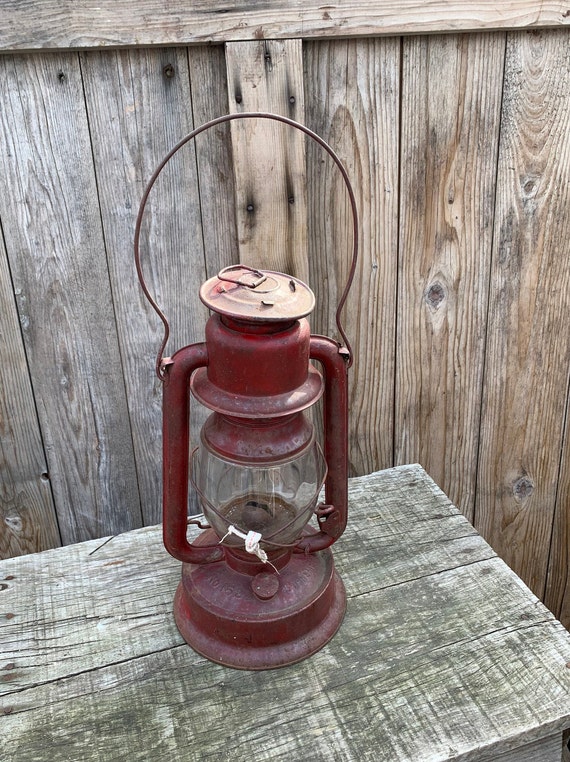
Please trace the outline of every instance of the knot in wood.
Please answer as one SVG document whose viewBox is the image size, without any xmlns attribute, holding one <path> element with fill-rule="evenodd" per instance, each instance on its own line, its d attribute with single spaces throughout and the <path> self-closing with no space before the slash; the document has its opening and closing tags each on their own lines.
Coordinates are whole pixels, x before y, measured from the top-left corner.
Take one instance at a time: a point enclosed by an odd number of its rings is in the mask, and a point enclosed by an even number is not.
<svg viewBox="0 0 570 762">
<path fill-rule="evenodd" d="M 428 289 L 425 296 L 425 300 L 432 309 L 436 310 L 440 307 L 446 296 L 445 287 L 439 282 L 435 282 Z"/>
<path fill-rule="evenodd" d="M 528 476 L 524 475 L 516 480 L 513 484 L 513 492 L 516 502 L 522 502 L 531 496 L 534 491 L 534 483 Z"/>
</svg>

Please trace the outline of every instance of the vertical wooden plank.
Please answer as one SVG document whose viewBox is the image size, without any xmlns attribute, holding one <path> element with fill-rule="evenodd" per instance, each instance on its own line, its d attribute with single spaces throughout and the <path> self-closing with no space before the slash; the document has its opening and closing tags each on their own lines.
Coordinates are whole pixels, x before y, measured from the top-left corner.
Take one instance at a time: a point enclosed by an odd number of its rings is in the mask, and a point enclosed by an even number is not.
<svg viewBox="0 0 570 762">
<path fill-rule="evenodd" d="M 235 196 L 230 125 L 226 124 L 211 128 L 196 138 L 196 148 L 200 193 L 200 206 L 202 214 L 202 230 L 204 242 L 207 276 L 212 277 L 223 267 L 239 262 L 239 249 L 237 239 Z M 188 49 L 192 95 L 192 109 L 195 127 L 229 112 L 224 45 L 192 47 Z"/>
<path fill-rule="evenodd" d="M 331 145 L 346 166 L 356 196 L 360 219 L 360 257 L 356 276 L 344 315 L 344 323 L 355 353 L 355 362 L 350 372 L 350 464 L 353 473 L 365 473 L 392 465 L 395 299 L 396 286 L 398 187 L 400 43 L 398 39 L 361 40 L 307 43 L 305 49 L 305 80 L 307 124 Z M 352 219 L 343 181 L 338 170 L 318 146 L 308 145 L 309 222 L 311 281 L 316 284 L 318 312 L 315 329 L 329 335 L 335 335 L 334 313 L 347 278 L 352 248 Z"/>
<path fill-rule="evenodd" d="M 412 38 L 404 39 L 402 115 L 401 204 L 399 267 L 395 455 L 395 463 L 420 462 L 468 518 L 473 515 L 490 260 L 491 252 L 497 153 L 504 58 L 504 35 L 471 35 Z"/>
<path fill-rule="evenodd" d="M 141 49 L 84 53 L 81 59 L 114 301 L 118 325 L 145 524 L 160 521 L 162 388 L 154 372 L 156 356 L 162 337 L 162 325 L 144 297 L 135 276 L 132 244 L 135 219 L 146 183 L 164 155 L 193 128 L 191 94 L 187 52 L 185 48 Z M 141 238 L 141 258 L 147 284 L 171 322 L 171 335 L 166 354 L 193 342 L 202 340 L 207 314 L 198 297 L 198 290 L 205 277 L 199 189 L 194 143 L 190 143 L 179 151 L 166 166 L 153 189 L 146 209 Z M 195 431 L 205 417 L 202 409 L 195 403 L 192 407 L 192 426 Z"/>
<path fill-rule="evenodd" d="M 0 340 L 1 344 L 0 385 L 0 559 L 57 547 L 60 543 L 59 532 L 49 483 L 47 466 L 31 386 L 8 264 L 2 236 L 0 236 Z"/>
<path fill-rule="evenodd" d="M 233 121 L 231 127 L 236 195 L 237 224 L 240 261 L 247 264 L 282 271 L 308 281 L 307 254 L 307 231 L 305 177 L 305 136 L 299 131 L 267 119 Z M 304 123 L 304 101 L 301 39 L 282 41 L 261 41 L 228 43 L 225 48 L 230 112 L 268 111 L 280 114 Z"/>
<path fill-rule="evenodd" d="M 35 393 L 63 541 L 67 543 L 130 529 L 140 524 L 140 508 L 129 423 L 101 227 L 79 63 L 76 54 L 3 57 L 0 61 L 0 170 L 10 191 L 0 195 L 0 210 Z"/>
<path fill-rule="evenodd" d="M 544 602 L 566 628 L 570 630 L 570 450 L 570 396 L 568 396 L 566 406 L 566 424 L 561 453 L 561 468 L 557 487 L 552 536 L 551 540 Z M 568 756 L 570 759 L 570 748 Z"/>
<path fill-rule="evenodd" d="M 570 52 L 568 32 L 511 33 L 508 38 L 491 285 L 489 325 L 475 525 L 506 561 L 538 595 L 544 593 L 559 468 L 570 361 L 570 261 L 566 247 L 570 236 Z"/>
</svg>

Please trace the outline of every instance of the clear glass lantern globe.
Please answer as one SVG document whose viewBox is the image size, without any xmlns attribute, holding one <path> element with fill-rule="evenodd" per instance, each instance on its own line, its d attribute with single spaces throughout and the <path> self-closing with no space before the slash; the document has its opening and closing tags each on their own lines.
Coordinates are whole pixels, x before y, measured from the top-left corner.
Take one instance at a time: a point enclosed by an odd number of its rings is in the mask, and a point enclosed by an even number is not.
<svg viewBox="0 0 570 762">
<path fill-rule="evenodd" d="M 256 532 L 262 535 L 260 543 L 263 548 L 265 539 L 269 543 L 266 547 L 290 545 L 296 541 L 314 512 L 319 494 L 326 477 L 327 465 L 318 442 L 312 441 L 303 451 L 288 459 L 268 464 L 233 462 L 222 457 L 208 448 L 204 442 L 194 451 L 192 458 L 192 482 L 199 496 L 205 517 L 216 533 L 228 545 L 243 547 L 243 540 L 227 533 L 231 525 L 243 533 Z"/>
</svg>

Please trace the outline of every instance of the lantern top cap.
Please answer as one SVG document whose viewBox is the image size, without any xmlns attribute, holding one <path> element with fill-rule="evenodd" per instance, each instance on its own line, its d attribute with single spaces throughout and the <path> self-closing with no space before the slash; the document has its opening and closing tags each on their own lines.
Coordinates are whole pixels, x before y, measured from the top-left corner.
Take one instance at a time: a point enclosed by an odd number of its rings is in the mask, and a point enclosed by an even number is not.
<svg viewBox="0 0 570 762">
<path fill-rule="evenodd" d="M 242 264 L 224 268 L 214 277 L 205 282 L 200 289 L 200 299 L 210 309 L 219 314 L 239 320 L 258 322 L 282 322 L 300 319 L 311 313 L 315 304 L 315 298 L 311 289 L 300 280 L 286 274 L 273 271 L 257 270 Z"/>
</svg>

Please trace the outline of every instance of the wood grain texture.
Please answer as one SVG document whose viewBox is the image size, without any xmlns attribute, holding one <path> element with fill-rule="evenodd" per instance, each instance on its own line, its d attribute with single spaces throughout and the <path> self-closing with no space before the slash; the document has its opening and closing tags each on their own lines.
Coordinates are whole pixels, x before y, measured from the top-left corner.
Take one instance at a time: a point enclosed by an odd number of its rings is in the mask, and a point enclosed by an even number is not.
<svg viewBox="0 0 570 762">
<path fill-rule="evenodd" d="M 1 620 L 2 659 L 17 665 L 8 679 L 0 682 L 0 693 L 18 690 L 177 645 L 182 642 L 171 617 L 172 597 L 180 576 L 180 564 L 169 556 L 162 544 L 161 526 L 143 528 L 130 533 L 60 548 L 41 555 L 15 559 L 1 566 L 2 575 L 10 577 L 0 599 L 3 612 L 18 612 L 16 617 Z M 351 512 L 358 512 L 365 495 L 374 507 L 365 518 L 366 534 L 356 522 L 349 522 L 343 541 L 335 546 L 335 561 L 344 577 L 349 572 L 351 597 L 367 593 L 369 579 L 381 571 L 381 586 L 386 588 L 448 570 L 494 558 L 495 554 L 443 495 L 416 469 L 399 469 L 392 478 L 366 478 L 351 480 Z M 399 519 L 400 505 L 414 512 L 414 522 L 408 527 Z M 34 583 L 36 577 L 54 581 L 38 590 Z M 355 567 L 355 543 L 360 549 L 356 573 L 350 574 Z M 137 581 L 148 577 L 153 583 L 141 588 Z M 140 610 L 143 599 L 149 612 L 143 617 Z M 195 527 L 189 527 L 190 539 L 198 534 Z"/>
<path fill-rule="evenodd" d="M 130 430 L 104 250 L 81 76 L 76 54 L 59 54 L 45 57 L 24 56 L 0 58 L 0 113 L 1 171 L 8 191 L 0 196 L 0 212 L 46 452 L 50 477 L 64 543 L 140 526 L 140 507 Z"/>
<path fill-rule="evenodd" d="M 159 162 L 176 143 L 193 129 L 191 87 L 186 48 L 82 53 L 82 70 L 92 138 L 102 217 L 133 437 L 137 463 L 144 523 L 156 523 L 161 517 L 162 387 L 154 372 L 155 359 L 162 339 L 163 326 L 143 295 L 134 272 L 133 233 L 140 200 L 147 182 Z M 198 299 L 198 287 L 206 279 L 201 223 L 200 197 L 194 144 L 190 144 L 179 151 L 164 169 L 153 189 L 145 212 L 140 243 L 142 265 L 147 284 L 170 321 L 171 337 L 165 351 L 169 355 L 182 346 L 202 340 L 207 312 Z M 192 408 L 192 426 L 195 433 L 205 418 L 202 410 L 195 404 Z"/>
<path fill-rule="evenodd" d="M 570 457 L 569 453 L 570 441 L 570 391 L 567 400 L 565 433 L 561 451 L 560 472 L 557 486 L 555 507 L 544 602 L 563 624 L 570 630 L 570 479 Z M 570 750 L 566 762 L 570 762 Z"/>
<path fill-rule="evenodd" d="M 561 762 L 561 741 L 559 735 L 556 735 L 548 739 L 542 739 L 514 750 L 497 755 L 493 754 L 490 758 L 486 755 L 480 757 L 480 762 Z"/>
<path fill-rule="evenodd" d="M 350 463 L 353 474 L 364 473 L 392 463 L 395 309 L 397 247 L 400 49 L 399 41 L 393 39 L 308 43 L 305 48 L 305 87 L 311 95 L 307 105 L 307 124 L 331 145 L 345 165 L 355 193 L 359 214 L 359 260 L 355 280 L 342 317 L 355 354 L 355 362 L 350 372 Z M 310 282 L 316 285 L 317 307 L 314 331 L 336 336 L 335 312 L 347 279 L 352 251 L 352 217 L 343 180 L 337 168 L 317 145 L 308 147 L 309 234 Z"/>
<path fill-rule="evenodd" d="M 519 748 L 512 751 L 508 751 L 503 754 L 495 755 L 491 757 L 484 756 L 480 758 L 481 762 L 560 762 L 560 749 L 561 745 L 559 735 L 557 734 L 551 738 L 543 739 Z"/>
<path fill-rule="evenodd" d="M 492 241 L 496 163 L 499 130 L 504 51 L 504 35 L 459 36 L 411 38 L 404 40 L 402 111 L 402 137 L 395 447 L 395 463 L 420 461 L 469 518 L 473 513 L 476 485 L 476 463 L 481 402 L 489 271 Z"/>
<path fill-rule="evenodd" d="M 200 205 L 207 277 L 213 277 L 225 266 L 238 263 L 239 251 L 237 236 L 234 182 L 230 125 L 217 125 L 196 138 L 196 152 L 198 171 Z M 224 45 L 192 47 L 188 50 L 190 75 L 192 87 L 192 108 L 195 127 L 229 112 L 225 52 Z"/>
<path fill-rule="evenodd" d="M 267 119 L 248 119 L 232 121 L 231 126 L 239 255 L 239 261 L 245 264 L 283 272 L 308 282 L 305 153 L 305 136 L 299 130 Z M 226 48 L 227 76 L 230 112 L 271 112 L 286 116 L 298 122 L 304 122 L 304 96 L 301 40 L 227 43 Z"/>
<path fill-rule="evenodd" d="M 552 752 L 570 718 L 570 636 L 486 544 L 418 466 L 407 466 L 350 481 L 350 526 L 335 547 L 336 564 L 347 586 L 349 606 L 342 628 L 328 646 L 309 660 L 285 669 L 257 673 L 233 671 L 208 662 L 183 645 L 171 618 L 172 596 L 179 577 L 179 565 L 163 550 L 158 527 L 0 563 L 1 601 L 0 635 L 3 645 L 0 663 L 1 717 L 0 753 L 11 762 L 61 762 L 68 759 L 107 762 L 124 759 L 127 748 L 129 760 L 248 760 L 357 760 L 387 762 L 473 762 L 477 760 L 553 760 Z M 462 556 L 459 544 L 469 538 L 472 551 Z M 361 543 L 371 533 L 376 537 L 368 548 Z"/>
<path fill-rule="evenodd" d="M 570 266 L 566 243 L 570 235 L 570 56 L 567 33 L 510 34 L 507 51 L 501 141 L 499 157 L 497 206 L 491 277 L 489 325 L 475 524 L 499 553 L 539 596 L 544 592 L 559 472 L 570 365 Z M 551 569 L 551 574 L 566 576 L 565 568 Z"/>
<path fill-rule="evenodd" d="M 0 235 L 0 339 L 2 346 L 2 361 L 0 365 L 0 558 L 6 558 L 58 546 L 60 542 L 58 526 L 48 476 L 48 470 L 29 375 L 4 243 Z"/>
<path fill-rule="evenodd" d="M 85 0 L 64 0 L 56 4 L 48 0 L 29 0 L 15 4 L 4 0 L 0 6 L 0 50 L 171 45 L 194 43 L 293 38 L 342 37 L 411 34 L 448 31 L 457 32 L 525 27 L 553 27 L 569 24 L 567 4 L 559 0 L 544 0 L 539 4 L 530 0 L 482 0 L 466 3 L 459 0 L 434 0 L 429 3 L 413 0 L 340 0 L 326 5 L 308 0 L 265 0 L 251 4 L 225 0 L 196 0 L 177 3 L 175 10 L 154 0 L 139 0 L 136 4 L 101 0 L 95 6 Z"/>
</svg>

